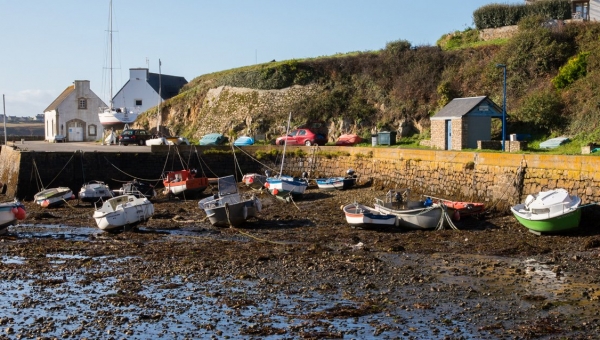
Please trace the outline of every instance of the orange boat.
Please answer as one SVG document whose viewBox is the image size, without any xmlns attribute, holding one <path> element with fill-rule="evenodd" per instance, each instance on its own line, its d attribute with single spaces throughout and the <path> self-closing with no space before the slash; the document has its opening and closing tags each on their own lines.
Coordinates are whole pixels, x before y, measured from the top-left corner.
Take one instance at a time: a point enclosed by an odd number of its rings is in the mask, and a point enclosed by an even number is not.
<svg viewBox="0 0 600 340">
<path fill-rule="evenodd" d="M 484 203 L 469 202 L 453 201 L 445 199 L 437 198 L 429 196 L 435 203 L 442 204 L 447 208 L 449 214 L 454 221 L 459 221 L 463 217 L 480 214 L 484 211 L 485 207 Z"/>
<path fill-rule="evenodd" d="M 196 177 L 197 172 L 193 169 L 191 170 L 183 169 L 185 170 L 170 171 L 165 174 L 163 178 L 163 183 L 165 187 L 165 194 L 169 194 L 176 195 L 184 193 L 197 192 L 204 191 L 208 185 L 208 177 Z"/>
</svg>

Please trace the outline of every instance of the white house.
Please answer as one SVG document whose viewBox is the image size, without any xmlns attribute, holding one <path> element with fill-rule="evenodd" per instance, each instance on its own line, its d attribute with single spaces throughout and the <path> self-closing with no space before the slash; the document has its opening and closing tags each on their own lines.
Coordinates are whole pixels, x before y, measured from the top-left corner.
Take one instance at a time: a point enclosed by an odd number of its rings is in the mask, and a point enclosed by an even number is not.
<svg viewBox="0 0 600 340">
<path fill-rule="evenodd" d="M 135 107 L 136 112 L 143 112 L 158 105 L 160 101 L 159 90 L 163 101 L 178 94 L 180 90 L 187 82 L 183 77 L 152 73 L 146 68 L 130 68 L 130 78 L 126 83 L 113 98 L 113 105 L 116 107 Z"/>
<path fill-rule="evenodd" d="M 107 105 L 90 89 L 90 81 L 86 80 L 76 80 L 73 84 L 65 89 L 44 111 L 45 135 L 45 140 L 52 142 L 57 141 L 61 136 L 67 141 L 95 141 L 101 139 L 102 129 L 98 114 L 99 108 Z"/>
<path fill-rule="evenodd" d="M 600 21 L 600 0 L 570 0 L 572 14 L 572 18 L 587 21 Z M 525 4 L 529 4 L 545 0 L 525 0 Z"/>
</svg>

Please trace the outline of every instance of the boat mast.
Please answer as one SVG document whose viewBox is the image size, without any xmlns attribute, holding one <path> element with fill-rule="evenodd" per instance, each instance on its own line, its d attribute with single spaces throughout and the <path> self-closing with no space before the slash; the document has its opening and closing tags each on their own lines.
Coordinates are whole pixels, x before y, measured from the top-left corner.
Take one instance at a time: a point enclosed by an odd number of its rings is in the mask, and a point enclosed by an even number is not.
<svg viewBox="0 0 600 340">
<path fill-rule="evenodd" d="M 159 135 L 160 131 L 160 126 L 162 122 L 162 117 L 160 109 L 160 107 L 162 100 L 161 89 L 162 91 L 161 76 L 161 61 L 159 58 L 159 90 L 158 95 L 159 93 L 159 98 L 157 114 L 157 136 Z"/>
<path fill-rule="evenodd" d="M 281 166 L 279 175 L 281 176 L 283 174 L 283 170 L 285 155 L 286 153 L 287 139 L 289 132 L 290 123 L 291 119 L 291 110 L 289 114 L 288 120 L 285 138 L 284 147 L 282 158 Z"/>
<path fill-rule="evenodd" d="M 113 63 L 112 56 L 113 58 L 112 43 L 112 32 L 113 34 L 112 25 L 112 0 L 110 0 L 109 3 L 109 67 L 110 71 L 109 80 L 110 84 L 109 87 L 110 91 L 109 106 L 110 111 L 112 112 L 113 108 Z"/>
</svg>

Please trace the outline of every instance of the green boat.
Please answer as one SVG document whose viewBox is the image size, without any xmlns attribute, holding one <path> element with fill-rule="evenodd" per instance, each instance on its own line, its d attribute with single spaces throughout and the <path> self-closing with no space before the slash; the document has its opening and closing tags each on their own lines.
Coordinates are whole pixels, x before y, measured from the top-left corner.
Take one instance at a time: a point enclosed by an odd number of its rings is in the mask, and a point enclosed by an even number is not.
<svg viewBox="0 0 600 340">
<path fill-rule="evenodd" d="M 511 211 L 520 223 L 532 232 L 537 234 L 546 233 L 556 233 L 576 228 L 580 225 L 581 213 L 580 207 L 581 201 L 579 197 L 570 195 L 565 189 L 555 189 L 548 191 L 543 191 L 534 195 L 528 195 L 524 203 L 511 207 Z"/>
</svg>

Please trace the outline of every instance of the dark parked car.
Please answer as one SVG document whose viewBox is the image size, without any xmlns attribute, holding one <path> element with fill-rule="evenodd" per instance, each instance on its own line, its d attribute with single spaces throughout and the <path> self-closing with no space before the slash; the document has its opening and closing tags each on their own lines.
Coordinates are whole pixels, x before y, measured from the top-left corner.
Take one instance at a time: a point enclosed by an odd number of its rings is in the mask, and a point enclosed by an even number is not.
<svg viewBox="0 0 600 340">
<path fill-rule="evenodd" d="M 145 130 L 141 129 L 127 129 L 120 134 L 118 142 L 123 145 L 127 146 L 129 144 L 137 144 L 141 146 L 145 144 L 146 140 L 151 139 L 152 135 Z"/>
<path fill-rule="evenodd" d="M 327 142 L 327 138 L 322 134 L 312 132 L 310 129 L 302 128 L 301 129 L 291 130 L 287 136 L 287 145 L 304 145 L 308 146 L 315 145 L 325 145 Z M 286 142 L 286 136 L 281 136 L 276 139 L 276 145 L 284 145 Z"/>
</svg>

